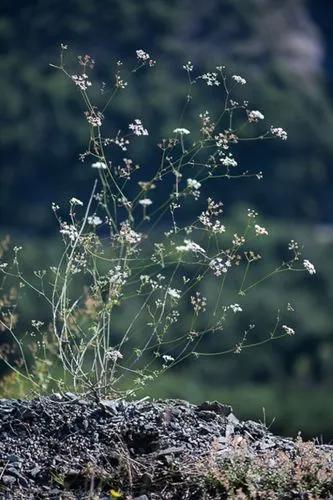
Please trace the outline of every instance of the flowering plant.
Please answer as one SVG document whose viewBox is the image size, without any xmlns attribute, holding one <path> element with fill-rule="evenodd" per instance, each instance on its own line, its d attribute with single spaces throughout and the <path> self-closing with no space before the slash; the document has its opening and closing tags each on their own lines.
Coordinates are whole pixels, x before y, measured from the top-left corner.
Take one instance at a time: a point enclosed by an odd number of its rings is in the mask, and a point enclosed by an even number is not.
<svg viewBox="0 0 333 500">
<path fill-rule="evenodd" d="M 97 175 L 88 201 L 74 197 L 70 198 L 68 215 L 65 219 L 56 203 L 51 206 L 59 223 L 64 249 L 58 265 L 36 273 L 37 283 L 28 282 L 20 272 L 19 251 L 16 247 L 12 265 L 1 264 L 3 275 L 18 277 L 22 286 L 30 286 L 45 300 L 51 311 L 48 330 L 56 342 L 56 351 L 68 381 L 68 377 L 76 390 L 92 393 L 96 396 L 131 394 L 187 358 L 217 355 L 227 352 L 239 352 L 254 345 L 248 338 L 252 325 L 246 330 L 242 340 L 231 348 L 210 352 L 205 347 L 207 337 L 220 335 L 230 316 L 243 313 L 243 298 L 258 284 L 282 272 L 307 270 L 311 274 L 315 273 L 315 267 L 307 260 L 302 262 L 298 244 L 292 240 L 289 246 L 290 256 L 277 267 L 255 280 L 250 273 L 262 258 L 257 248 L 261 240 L 269 237 L 269 232 L 261 223 L 257 212 L 250 208 L 244 216 L 244 228 L 237 233 L 225 223 L 223 202 L 206 193 L 212 182 L 241 178 L 262 178 L 262 172 L 239 171 L 236 151 L 239 143 L 250 140 L 287 139 L 287 134 L 282 128 L 271 125 L 258 129 L 264 122 L 264 114 L 251 108 L 246 100 L 238 101 L 233 98 L 234 87 L 246 85 L 246 80 L 238 75 L 228 76 L 226 68 L 220 65 L 213 72 L 195 75 L 191 61 L 184 65 L 188 83 L 186 102 L 177 126 L 159 142 L 160 160 L 154 172 L 148 172 L 137 163 L 130 153 L 132 146 L 149 138 L 149 127 L 135 115 L 125 130 L 116 129 L 112 135 L 104 134 L 104 123 L 113 99 L 127 87 L 121 61 L 117 63 L 112 90 L 108 94 L 102 86 L 103 105 L 98 107 L 90 95 L 95 86 L 90 75 L 95 63 L 90 56 L 79 57 L 79 72 L 74 74 L 67 68 L 64 58 L 67 47 L 62 44 L 60 63 L 52 66 L 61 72 L 78 90 L 86 107 L 84 114 L 89 132 L 88 146 L 79 158 Z M 222 107 L 213 114 L 206 110 L 200 113 L 195 124 L 187 129 L 186 110 L 191 100 L 194 85 L 222 88 Z M 283 324 L 280 310 L 271 331 L 258 344 L 294 334 L 293 328 Z M 155 62 L 146 51 L 138 50 L 133 72 L 155 66 Z M 22 346 L 14 331 L 11 312 L 1 319 L 1 326 L 12 333 L 23 354 Z M 215 289 L 213 301 L 204 296 L 204 284 L 207 277 L 213 277 Z M 181 303 L 191 310 L 191 321 L 179 327 Z M 233 280 L 237 302 L 223 295 L 226 280 Z M 33 330 L 41 333 L 46 326 L 35 319 L 32 323 Z M 20 373 L 31 379 L 26 362 Z M 124 156 L 121 161 L 111 159 L 117 152 Z M 39 347 L 45 351 L 45 335 Z M 118 326 L 120 316 L 125 327 Z M 3 359 L 10 365 L 8 357 L 2 355 Z"/>
</svg>

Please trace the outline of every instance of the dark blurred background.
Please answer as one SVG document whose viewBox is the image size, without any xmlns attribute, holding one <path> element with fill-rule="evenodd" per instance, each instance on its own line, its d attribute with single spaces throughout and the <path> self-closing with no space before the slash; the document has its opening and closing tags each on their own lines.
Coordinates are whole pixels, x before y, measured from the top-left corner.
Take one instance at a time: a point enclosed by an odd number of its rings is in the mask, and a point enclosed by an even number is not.
<svg viewBox="0 0 333 500">
<path fill-rule="evenodd" d="M 72 196 L 86 197 L 91 188 L 92 171 L 80 163 L 78 156 L 84 148 L 87 132 L 78 96 L 60 74 L 49 68 L 49 62 L 57 62 L 60 42 L 69 45 L 74 54 L 90 54 L 96 61 L 96 76 L 111 82 L 115 61 L 134 57 L 136 49 L 145 49 L 158 61 L 157 69 L 140 76 L 139 83 L 128 88 L 108 118 L 116 126 L 138 116 L 159 137 L 174 127 L 186 92 L 182 65 L 189 59 L 204 72 L 219 64 L 225 64 L 231 72 L 244 76 L 249 82 L 246 93 L 254 109 L 261 109 L 272 124 L 286 128 L 289 137 L 287 142 L 254 143 L 242 157 L 242 167 L 264 171 L 264 181 L 243 182 L 220 188 L 219 194 L 236 218 L 240 207 L 255 207 L 268 218 L 272 238 L 265 249 L 273 265 L 279 261 L 281 248 L 292 238 L 304 243 L 307 257 L 318 267 L 314 280 L 304 276 L 271 282 L 254 295 L 242 324 L 234 323 L 235 332 L 255 318 L 259 318 L 264 332 L 271 327 L 276 309 L 289 292 L 296 310 L 293 325 L 298 335 L 241 354 L 191 363 L 167 375 L 157 386 L 147 389 L 147 395 L 185 398 L 195 402 L 213 398 L 233 404 L 237 416 L 264 420 L 277 432 L 294 436 L 300 429 L 305 437 L 319 436 L 326 440 L 333 439 L 333 327 L 331 319 L 333 291 L 333 199 L 332 195 L 333 179 L 333 3 L 327 0 L 130 0 L 54 0 L 14 1 L 2 0 L 0 8 L 0 80 L 1 162 L 0 213 L 1 235 L 10 234 L 14 240 L 24 245 L 27 267 L 43 268 L 50 264 L 59 244 L 56 226 L 50 208 L 51 202 L 64 203 Z M 141 152 L 146 164 L 155 161 L 151 150 Z M 25 307 L 43 314 L 38 305 L 32 303 Z"/>
</svg>

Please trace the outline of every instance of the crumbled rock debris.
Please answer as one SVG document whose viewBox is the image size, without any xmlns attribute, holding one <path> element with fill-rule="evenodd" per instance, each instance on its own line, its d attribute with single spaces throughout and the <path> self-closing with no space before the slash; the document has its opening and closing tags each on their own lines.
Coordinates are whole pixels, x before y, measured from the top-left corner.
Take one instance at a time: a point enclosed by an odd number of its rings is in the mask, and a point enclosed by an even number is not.
<svg viewBox="0 0 333 500">
<path fill-rule="evenodd" d="M 201 465 L 213 454 L 222 460 L 229 460 L 237 446 L 246 442 L 246 458 L 263 455 L 267 452 L 282 452 L 290 456 L 295 452 L 296 443 L 291 439 L 275 436 L 263 425 L 252 421 L 242 422 L 235 417 L 230 406 L 208 401 L 197 406 L 181 400 L 133 401 L 116 400 L 88 401 L 70 392 L 63 395 L 58 394 L 33 400 L 16 400 L 0 399 L 0 499 L 100 499 L 121 498 L 129 500 L 231 498 L 208 488 L 205 480 L 200 479 L 196 463 Z M 321 445 L 320 449 L 329 455 L 332 466 L 333 447 Z M 311 498 L 297 495 L 283 498 Z"/>
</svg>

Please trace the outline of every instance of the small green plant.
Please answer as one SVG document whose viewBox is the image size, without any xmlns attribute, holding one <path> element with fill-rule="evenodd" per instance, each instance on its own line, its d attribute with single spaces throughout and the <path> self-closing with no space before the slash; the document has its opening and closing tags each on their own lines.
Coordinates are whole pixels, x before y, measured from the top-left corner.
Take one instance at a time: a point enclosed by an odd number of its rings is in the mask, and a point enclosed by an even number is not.
<svg viewBox="0 0 333 500">
<path fill-rule="evenodd" d="M 296 333 L 282 320 L 293 308 L 287 301 L 284 310 L 277 307 L 271 330 L 258 342 L 251 341 L 252 323 L 245 331 L 241 341 L 230 347 L 224 347 L 224 331 L 230 317 L 243 312 L 245 296 L 257 285 L 281 273 L 304 271 L 314 274 L 316 268 L 307 260 L 302 260 L 298 244 L 292 240 L 287 251 L 289 255 L 277 268 L 253 274 L 262 259 L 261 245 L 270 233 L 262 224 L 257 212 L 250 207 L 244 215 L 242 228 L 236 230 L 225 223 L 223 202 L 210 194 L 210 189 L 220 183 L 221 196 L 233 180 L 253 177 L 261 181 L 263 172 L 242 171 L 238 165 L 237 146 L 257 140 L 287 139 L 287 133 L 280 127 L 266 126 L 263 114 L 238 97 L 247 81 L 239 75 L 228 75 L 225 67 L 219 66 L 209 73 L 196 74 L 191 61 L 183 66 L 187 80 L 185 104 L 173 130 L 158 142 L 159 159 L 154 169 L 137 163 L 131 152 L 143 146 L 140 141 L 150 141 L 150 132 L 141 119 L 136 117 L 122 130 L 115 124 L 106 132 L 111 105 L 119 93 L 126 91 L 127 77 L 145 69 L 154 71 L 155 62 L 144 50 L 138 50 L 133 68 L 126 71 L 122 62 L 117 62 L 112 87 L 93 83 L 91 76 L 95 64 L 91 56 L 78 57 L 79 71 L 73 73 L 65 62 L 66 46 L 62 45 L 59 65 L 50 65 L 62 74 L 79 91 L 85 107 L 84 114 L 89 132 L 88 146 L 79 157 L 97 177 L 87 200 L 71 197 L 67 214 L 55 203 L 51 206 L 59 223 L 64 249 L 58 265 L 34 272 L 34 280 L 27 280 L 20 268 L 20 248 L 15 247 L 13 260 L 0 265 L 5 279 L 19 278 L 18 288 L 30 288 L 45 301 L 50 311 L 49 322 L 32 320 L 30 333 L 39 339 L 35 344 L 34 357 L 49 367 L 52 359 L 60 358 L 63 374 L 42 375 L 44 388 L 56 378 L 62 387 L 73 386 L 75 390 L 100 397 L 132 395 L 147 384 L 186 359 L 232 353 Z M 187 123 L 187 112 L 193 98 L 199 96 L 203 86 L 216 93 L 222 108 L 210 112 L 205 105 L 190 130 Z M 24 360 L 22 340 L 15 333 L 14 314 L 8 304 L 3 301 L 1 327 L 12 335 Z M 39 387 L 41 382 L 24 361 L 17 368 L 2 351 L 1 358 L 19 373 Z M 205 279 L 213 276 L 215 281 L 214 299 L 205 296 Z M 206 349 L 206 338 L 215 336 L 219 348 L 211 352 Z M 182 306 L 191 310 L 191 320 L 181 323 Z M 227 280 L 234 284 L 233 295 L 224 296 L 224 288 Z"/>
</svg>

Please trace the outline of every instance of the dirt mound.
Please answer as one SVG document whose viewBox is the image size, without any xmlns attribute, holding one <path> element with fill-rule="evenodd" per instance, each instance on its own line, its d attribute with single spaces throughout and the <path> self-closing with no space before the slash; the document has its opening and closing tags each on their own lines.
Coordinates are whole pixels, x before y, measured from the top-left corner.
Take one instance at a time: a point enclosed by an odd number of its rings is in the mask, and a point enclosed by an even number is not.
<svg viewBox="0 0 333 500">
<path fill-rule="evenodd" d="M 155 401 L 143 400 L 134 402 L 106 400 L 98 402 L 89 401 L 67 392 L 64 396 L 58 394 L 30 401 L 0 400 L 0 499 L 67 499 L 101 498 L 146 499 L 267 498 L 263 496 L 251 496 L 252 473 L 261 477 L 255 495 L 263 488 L 271 488 L 276 498 L 328 498 L 333 492 L 332 462 L 333 448 L 328 446 L 318 446 L 272 435 L 262 424 L 250 421 L 240 422 L 234 415 L 230 406 L 207 402 L 197 406 L 178 400 Z M 309 476 L 309 467 L 321 473 L 315 491 L 305 483 L 302 490 L 291 492 L 288 484 L 274 486 L 283 467 L 287 468 L 283 475 L 293 481 L 293 467 L 297 465 L 299 476 L 302 472 L 299 462 L 303 452 L 310 463 L 303 475 Z M 261 481 L 268 469 L 271 473 L 265 484 Z M 291 496 L 277 496 L 287 487 Z"/>
</svg>

